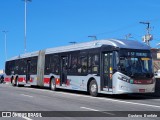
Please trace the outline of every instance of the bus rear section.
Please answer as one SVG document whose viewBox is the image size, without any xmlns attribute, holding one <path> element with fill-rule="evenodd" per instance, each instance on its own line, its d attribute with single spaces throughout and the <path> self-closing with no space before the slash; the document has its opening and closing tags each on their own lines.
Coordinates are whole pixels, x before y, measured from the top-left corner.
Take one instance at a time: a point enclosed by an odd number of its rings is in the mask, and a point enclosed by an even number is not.
<svg viewBox="0 0 160 120">
<path fill-rule="evenodd" d="M 33 84 L 37 85 L 37 83 L 33 83 L 33 79 L 36 79 L 37 77 L 37 58 L 39 57 L 35 56 L 31 56 L 33 57 L 17 57 L 14 59 L 13 59 L 6 61 L 5 70 L 6 75 L 5 77 L 5 81 L 6 83 L 10 83 L 14 86 L 22 86 L 20 85 L 24 86 L 24 85 L 32 83 Z"/>
</svg>

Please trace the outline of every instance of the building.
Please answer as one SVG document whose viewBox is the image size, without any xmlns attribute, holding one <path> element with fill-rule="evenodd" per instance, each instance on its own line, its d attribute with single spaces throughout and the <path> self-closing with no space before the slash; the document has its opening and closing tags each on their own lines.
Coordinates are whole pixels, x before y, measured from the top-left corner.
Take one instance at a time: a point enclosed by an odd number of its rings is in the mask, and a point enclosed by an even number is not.
<svg viewBox="0 0 160 120">
<path fill-rule="evenodd" d="M 4 74 L 4 70 L 0 70 L 0 74 Z"/>
<path fill-rule="evenodd" d="M 153 60 L 154 68 L 154 72 L 158 72 L 156 71 L 160 70 L 160 47 L 159 49 L 155 48 L 153 48 L 151 49 L 152 53 Z"/>
</svg>

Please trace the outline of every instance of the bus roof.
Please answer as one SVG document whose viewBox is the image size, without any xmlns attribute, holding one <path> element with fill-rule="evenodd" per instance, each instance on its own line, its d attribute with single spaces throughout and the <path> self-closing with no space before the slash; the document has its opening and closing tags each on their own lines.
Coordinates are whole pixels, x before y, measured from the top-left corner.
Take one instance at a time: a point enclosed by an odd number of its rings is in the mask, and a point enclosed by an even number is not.
<svg viewBox="0 0 160 120">
<path fill-rule="evenodd" d="M 75 44 L 66 46 L 59 47 L 46 49 L 46 54 L 55 53 L 64 52 L 71 51 L 80 50 L 93 48 L 97 48 L 102 46 L 103 45 L 109 45 L 119 48 L 137 49 L 147 50 L 151 48 L 149 46 L 145 44 L 134 40 L 130 40 L 116 39 L 106 39 L 104 40 L 96 40 L 88 42 L 80 43 Z"/>
<path fill-rule="evenodd" d="M 24 58 L 36 56 L 38 56 L 39 52 L 40 51 L 34 51 L 36 52 L 32 52 L 23 54 L 16 56 L 15 56 L 8 60 L 7 61 L 19 59 Z"/>
<path fill-rule="evenodd" d="M 146 50 L 150 50 L 150 47 L 147 45 L 143 43 L 139 42 L 135 40 L 131 40 L 117 39 L 106 39 L 102 40 L 96 40 L 88 42 L 78 43 L 71 45 L 58 47 L 45 49 L 46 54 L 55 53 L 65 52 L 79 50 L 94 48 L 97 48 L 102 46 L 103 45 L 108 45 L 113 46 L 119 48 L 137 49 Z M 38 56 L 39 52 L 40 51 L 36 51 L 36 52 L 27 53 L 17 56 L 14 57 L 9 60 L 13 60 L 17 59 L 30 57 L 34 56 Z"/>
</svg>

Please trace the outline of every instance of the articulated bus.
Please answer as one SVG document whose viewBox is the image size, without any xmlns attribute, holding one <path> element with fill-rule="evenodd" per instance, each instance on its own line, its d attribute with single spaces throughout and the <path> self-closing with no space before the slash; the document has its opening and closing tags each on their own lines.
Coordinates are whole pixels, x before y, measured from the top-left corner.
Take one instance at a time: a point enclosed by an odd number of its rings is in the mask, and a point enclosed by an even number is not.
<svg viewBox="0 0 160 120">
<path fill-rule="evenodd" d="M 43 87 L 48 87 L 52 90 L 56 90 L 56 88 L 85 91 L 89 92 L 93 96 L 97 96 L 98 93 L 109 94 L 118 94 L 141 93 L 151 93 L 155 91 L 155 80 L 153 76 L 152 58 L 151 54 L 150 47 L 142 43 L 132 40 L 111 39 L 99 40 L 82 43 L 75 44 L 61 47 L 51 48 L 30 53 L 23 54 L 12 58 L 6 62 L 5 67 L 5 74 L 6 72 L 5 81 L 10 82 L 13 86 L 17 86 L 32 85 Z"/>
</svg>

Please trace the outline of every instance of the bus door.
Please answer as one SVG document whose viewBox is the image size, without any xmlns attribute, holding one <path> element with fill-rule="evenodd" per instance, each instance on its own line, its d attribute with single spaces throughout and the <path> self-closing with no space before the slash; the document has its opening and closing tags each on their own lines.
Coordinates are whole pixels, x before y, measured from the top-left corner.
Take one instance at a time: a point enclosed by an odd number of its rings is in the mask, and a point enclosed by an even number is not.
<svg viewBox="0 0 160 120">
<path fill-rule="evenodd" d="M 27 60 L 27 67 L 26 78 L 26 82 L 27 84 L 30 79 L 30 70 L 31 64 L 31 60 Z"/>
<path fill-rule="evenodd" d="M 112 88 L 112 52 L 106 52 L 102 54 L 102 67 L 101 71 L 102 69 L 101 80 L 102 89 L 105 88 L 108 90 L 106 91 L 111 91 L 109 90 L 113 91 L 111 90 Z"/>
<path fill-rule="evenodd" d="M 60 74 L 60 84 L 62 87 L 62 84 L 66 84 L 67 82 L 67 69 L 68 57 L 66 56 L 61 56 L 61 60 L 59 61 L 61 61 Z"/>
</svg>

